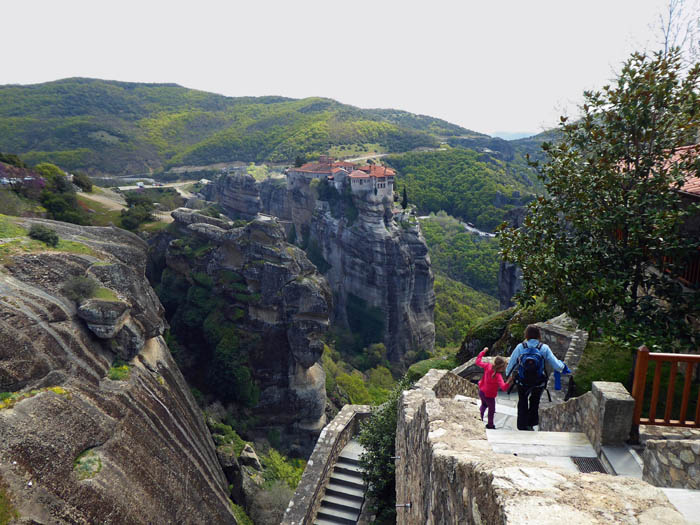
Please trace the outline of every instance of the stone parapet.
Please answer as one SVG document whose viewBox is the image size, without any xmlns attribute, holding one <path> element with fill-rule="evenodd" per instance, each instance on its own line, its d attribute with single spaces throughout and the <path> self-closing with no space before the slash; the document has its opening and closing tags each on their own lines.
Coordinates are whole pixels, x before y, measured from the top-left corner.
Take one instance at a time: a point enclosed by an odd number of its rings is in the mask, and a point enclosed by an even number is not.
<svg viewBox="0 0 700 525">
<path fill-rule="evenodd" d="M 469 397 L 479 398 L 479 390 L 477 385 L 449 371 L 445 370 L 431 369 L 414 385 L 413 389 L 429 390 L 433 391 L 438 398 L 452 398 L 457 395 L 461 395 Z"/>
<path fill-rule="evenodd" d="M 583 474 L 573 472 L 537 461 L 493 452 L 478 413 L 478 401 L 472 398 L 450 399 L 437 397 L 435 387 L 443 377 L 427 376 L 412 389 L 403 393 L 399 403 L 396 442 L 396 489 L 397 523 L 404 525 L 419 525 L 445 523 L 487 524 L 563 523 L 610 524 L 620 523 L 631 524 L 655 523 L 680 524 L 685 522 L 661 490 L 637 479 L 599 474 Z"/>
<path fill-rule="evenodd" d="M 648 440 L 643 455 L 644 466 L 643 471 L 643 479 L 656 486 L 700 490 L 700 440 Z"/>
<path fill-rule="evenodd" d="M 603 382 L 593 382 L 591 391 L 581 396 L 553 406 L 540 409 L 540 430 L 551 431 L 584 432 L 597 452 L 600 453 L 602 446 L 623 444 L 628 438 L 632 424 L 632 419 L 634 407 L 634 400 L 621 383 Z"/>
<path fill-rule="evenodd" d="M 342 450 L 353 437 L 359 433 L 359 422 L 370 415 L 370 407 L 366 405 L 345 405 L 336 416 L 323 430 L 308 461 L 300 482 L 295 493 L 286 510 L 281 525 L 306 525 L 312 523 L 319 509 L 334 466 Z"/>
</svg>

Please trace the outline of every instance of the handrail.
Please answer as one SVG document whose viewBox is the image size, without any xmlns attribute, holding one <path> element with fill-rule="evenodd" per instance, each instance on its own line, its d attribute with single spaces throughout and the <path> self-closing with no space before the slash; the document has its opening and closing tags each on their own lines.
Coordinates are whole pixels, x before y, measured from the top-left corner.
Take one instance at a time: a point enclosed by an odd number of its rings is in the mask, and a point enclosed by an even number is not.
<svg viewBox="0 0 700 525">
<path fill-rule="evenodd" d="M 689 404 L 692 378 L 695 365 L 700 365 L 700 355 L 685 354 L 651 353 L 647 347 L 643 345 L 638 349 L 633 381 L 632 396 L 635 400 L 634 424 L 688 427 L 700 427 L 700 392 L 697 401 L 694 421 L 688 420 L 688 408 Z M 680 411 L 678 420 L 671 419 L 676 379 L 679 363 L 686 363 L 685 377 Z M 659 395 L 661 376 L 661 363 L 670 362 L 670 372 L 669 381 L 666 393 L 666 403 L 663 419 L 657 419 L 656 414 Z M 650 360 L 656 363 L 652 385 L 652 389 L 649 413 L 648 417 L 643 418 L 642 413 L 648 367 Z"/>
</svg>

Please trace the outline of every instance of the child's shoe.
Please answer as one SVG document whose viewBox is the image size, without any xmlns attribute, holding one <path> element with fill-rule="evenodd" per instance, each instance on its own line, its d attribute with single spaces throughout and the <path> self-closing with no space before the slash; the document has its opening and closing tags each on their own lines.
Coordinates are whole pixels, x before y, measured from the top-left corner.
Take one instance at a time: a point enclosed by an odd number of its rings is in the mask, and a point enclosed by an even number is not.
<svg viewBox="0 0 700 525">
<path fill-rule="evenodd" d="M 497 428 L 493 425 L 487 424 L 486 427 L 488 429 L 494 429 Z"/>
</svg>

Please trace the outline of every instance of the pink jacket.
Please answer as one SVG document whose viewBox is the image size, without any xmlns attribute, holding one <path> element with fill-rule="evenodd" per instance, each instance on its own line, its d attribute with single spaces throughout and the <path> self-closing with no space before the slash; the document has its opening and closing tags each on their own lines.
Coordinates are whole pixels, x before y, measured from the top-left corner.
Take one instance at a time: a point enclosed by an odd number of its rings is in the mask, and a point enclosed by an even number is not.
<svg viewBox="0 0 700 525">
<path fill-rule="evenodd" d="M 483 362 L 482 357 L 485 352 L 483 351 L 478 354 L 475 364 L 484 369 L 484 374 L 478 385 L 480 389 L 486 397 L 492 398 L 497 396 L 499 386 L 504 391 L 508 390 L 509 386 L 505 383 L 501 373 L 493 374 L 493 367 L 491 363 Z"/>
</svg>

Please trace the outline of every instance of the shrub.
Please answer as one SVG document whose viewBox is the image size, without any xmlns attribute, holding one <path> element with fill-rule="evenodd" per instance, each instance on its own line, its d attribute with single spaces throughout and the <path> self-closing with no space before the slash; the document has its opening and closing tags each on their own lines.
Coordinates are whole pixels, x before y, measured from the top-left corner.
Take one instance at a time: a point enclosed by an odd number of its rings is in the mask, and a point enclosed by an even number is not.
<svg viewBox="0 0 700 525">
<path fill-rule="evenodd" d="M 295 490 L 301 478 L 306 465 L 305 461 L 301 459 L 287 458 L 272 447 L 268 453 L 262 457 L 262 463 L 264 467 L 264 479 L 271 484 L 277 481 L 285 482 L 291 490 Z"/>
<path fill-rule="evenodd" d="M 365 450 L 360 459 L 361 466 L 364 470 L 363 478 L 368 485 L 367 494 L 371 511 L 376 513 L 376 524 L 394 524 L 396 520 L 395 499 L 395 440 L 398 404 L 402 391 L 409 388 L 411 383 L 405 376 L 391 392 L 387 401 L 383 405 L 373 408 L 370 417 L 362 424 L 359 439 Z"/>
<path fill-rule="evenodd" d="M 61 291 L 67 298 L 76 302 L 79 302 L 94 295 L 98 288 L 98 283 L 92 278 L 85 276 L 75 276 L 71 278 L 62 286 Z"/>
<path fill-rule="evenodd" d="M 84 191 L 89 193 L 93 191 L 92 190 L 93 183 L 89 176 L 83 173 L 76 173 L 73 177 L 73 183 Z"/>
<path fill-rule="evenodd" d="M 38 224 L 33 224 L 29 232 L 29 236 L 33 239 L 38 240 L 43 242 L 49 246 L 55 247 L 58 245 L 59 239 L 58 234 L 52 229 L 42 225 Z"/>
<path fill-rule="evenodd" d="M 250 516 L 256 525 L 277 525 L 281 522 L 287 506 L 293 495 L 292 491 L 287 484 L 281 481 L 276 481 L 266 489 L 258 491 L 252 498 L 251 510 Z"/>
<path fill-rule="evenodd" d="M 127 380 L 130 374 L 130 370 L 129 365 L 117 359 L 112 365 L 108 372 L 108 378 L 115 381 L 120 381 Z"/>
<path fill-rule="evenodd" d="M 19 514 L 13 505 L 10 495 L 4 481 L 0 477 L 0 525 L 7 525 L 13 520 L 19 518 Z"/>
</svg>

